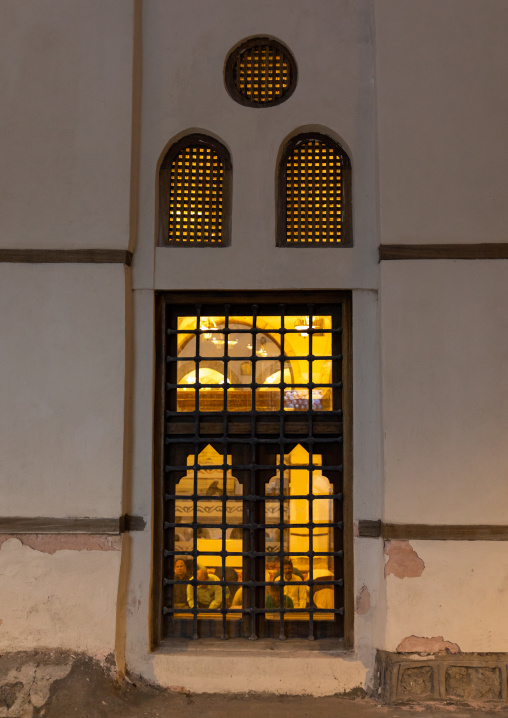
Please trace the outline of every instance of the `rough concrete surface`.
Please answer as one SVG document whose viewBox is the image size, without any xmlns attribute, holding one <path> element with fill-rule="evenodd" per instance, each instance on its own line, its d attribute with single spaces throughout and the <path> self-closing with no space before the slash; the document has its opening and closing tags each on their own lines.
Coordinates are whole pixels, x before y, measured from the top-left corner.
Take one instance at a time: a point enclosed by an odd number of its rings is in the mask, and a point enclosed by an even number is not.
<svg viewBox="0 0 508 718">
<path fill-rule="evenodd" d="M 165 691 L 130 676 L 121 683 L 115 680 L 114 664 L 100 664 L 89 657 L 62 652 L 25 652 L 0 655 L 0 718 L 105 718 L 112 717 L 133 718 L 149 718 L 177 716 L 184 718 L 220 717 L 241 714 L 243 718 L 280 718 L 289 714 L 293 718 L 304 718 L 317 715 L 350 718 L 373 718 L 378 715 L 393 718 L 405 718 L 413 712 L 424 718 L 468 718 L 472 716 L 490 716 L 500 718 L 508 718 L 508 706 L 482 704 L 472 705 L 444 703 L 408 704 L 395 707 L 381 705 L 367 698 L 359 696 L 333 696 L 321 698 L 261 694 L 224 695 L 194 694 Z"/>
</svg>

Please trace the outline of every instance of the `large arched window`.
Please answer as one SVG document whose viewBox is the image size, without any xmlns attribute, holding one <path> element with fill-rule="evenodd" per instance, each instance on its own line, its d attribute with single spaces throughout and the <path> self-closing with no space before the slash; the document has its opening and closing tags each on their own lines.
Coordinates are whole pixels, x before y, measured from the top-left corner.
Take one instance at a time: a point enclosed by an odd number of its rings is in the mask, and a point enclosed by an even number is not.
<svg viewBox="0 0 508 718">
<path fill-rule="evenodd" d="M 190 134 L 171 146 L 161 164 L 159 182 L 159 244 L 179 246 L 222 246 L 230 244 L 231 170 L 231 164 L 229 152 L 220 142 L 208 136 L 200 134 Z"/>
<path fill-rule="evenodd" d="M 305 133 L 292 138 L 283 149 L 278 174 L 278 218 L 277 241 L 278 246 L 352 246 L 351 208 L 351 164 L 348 156 L 338 143 L 326 135 L 319 133 Z"/>
</svg>

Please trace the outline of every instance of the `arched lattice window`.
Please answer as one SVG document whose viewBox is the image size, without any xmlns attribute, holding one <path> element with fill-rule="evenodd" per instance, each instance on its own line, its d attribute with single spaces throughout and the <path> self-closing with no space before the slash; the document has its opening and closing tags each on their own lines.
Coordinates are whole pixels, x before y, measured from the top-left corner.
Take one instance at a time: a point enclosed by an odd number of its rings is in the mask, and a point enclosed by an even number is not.
<svg viewBox="0 0 508 718">
<path fill-rule="evenodd" d="M 230 244 L 231 167 L 229 152 L 221 143 L 210 137 L 199 134 L 193 134 L 185 137 L 171 146 L 162 163 L 160 170 L 160 202 L 159 245 L 192 246 L 223 246 Z"/>
<path fill-rule="evenodd" d="M 284 148 L 280 163 L 278 177 L 278 221 L 277 246 L 352 246 L 351 210 L 351 166 L 348 156 L 339 144 L 326 135 L 318 133 L 305 133 L 292 138 Z"/>
</svg>

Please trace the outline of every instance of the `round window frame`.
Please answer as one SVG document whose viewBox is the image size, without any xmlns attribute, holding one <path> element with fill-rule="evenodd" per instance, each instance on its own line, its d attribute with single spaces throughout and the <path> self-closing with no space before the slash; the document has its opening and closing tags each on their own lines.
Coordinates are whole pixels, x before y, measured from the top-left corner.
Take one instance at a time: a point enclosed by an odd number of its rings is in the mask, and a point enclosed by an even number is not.
<svg viewBox="0 0 508 718">
<path fill-rule="evenodd" d="M 224 73 L 225 86 L 228 93 L 234 101 L 246 107 L 263 108 L 272 107 L 281 104 L 289 99 L 295 91 L 298 80 L 298 73 L 296 61 L 293 55 L 286 45 L 274 39 L 264 36 L 256 36 L 243 41 L 232 49 L 229 53 L 226 59 Z M 289 64 L 290 72 L 290 80 L 288 88 L 283 95 L 273 100 L 266 102 L 262 102 L 250 100 L 246 97 L 237 89 L 235 79 L 235 69 L 238 58 L 245 52 L 250 49 L 260 45 L 266 45 L 283 54 Z"/>
</svg>

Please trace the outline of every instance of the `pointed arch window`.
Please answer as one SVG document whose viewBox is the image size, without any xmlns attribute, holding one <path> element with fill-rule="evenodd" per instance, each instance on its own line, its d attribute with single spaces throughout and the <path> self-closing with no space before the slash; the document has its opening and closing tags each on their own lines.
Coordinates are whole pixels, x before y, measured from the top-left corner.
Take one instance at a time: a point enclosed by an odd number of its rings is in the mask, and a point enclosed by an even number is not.
<svg viewBox="0 0 508 718">
<path fill-rule="evenodd" d="M 229 152 L 218 140 L 202 134 L 191 134 L 172 145 L 164 158 L 160 168 L 159 195 L 160 214 L 159 219 L 159 245 L 190 246 L 224 246 L 230 244 L 231 170 L 231 162 Z"/>
<path fill-rule="evenodd" d="M 318 133 L 305 133 L 292 138 L 283 149 L 278 174 L 278 221 L 277 242 L 278 246 L 352 246 L 351 200 L 351 165 L 348 155 L 338 143 L 326 135 Z"/>
</svg>

